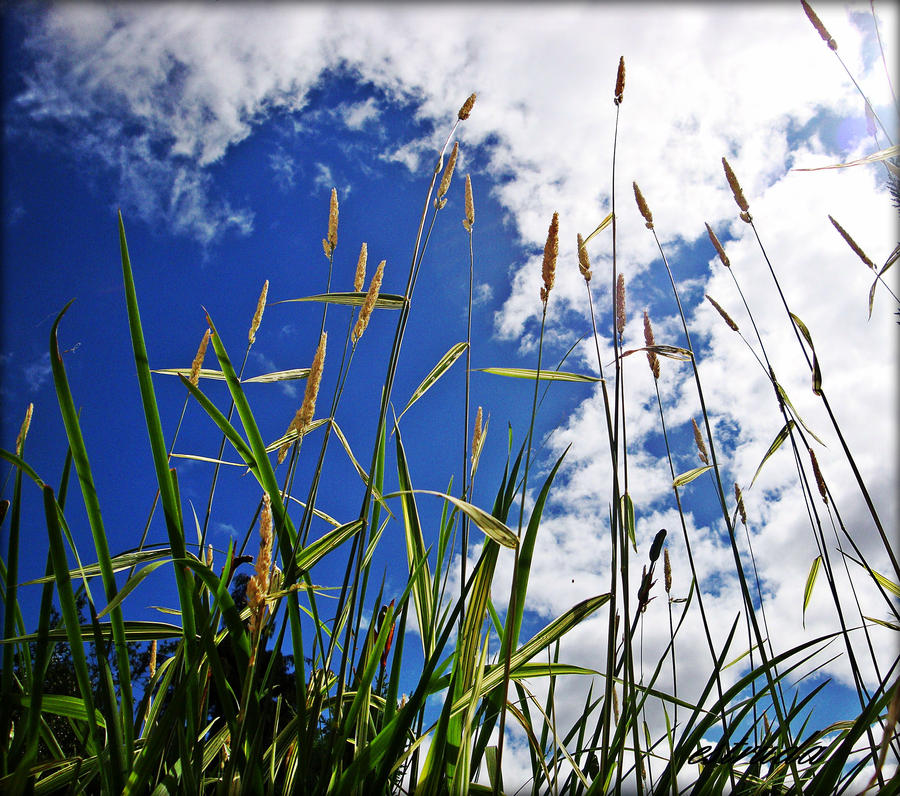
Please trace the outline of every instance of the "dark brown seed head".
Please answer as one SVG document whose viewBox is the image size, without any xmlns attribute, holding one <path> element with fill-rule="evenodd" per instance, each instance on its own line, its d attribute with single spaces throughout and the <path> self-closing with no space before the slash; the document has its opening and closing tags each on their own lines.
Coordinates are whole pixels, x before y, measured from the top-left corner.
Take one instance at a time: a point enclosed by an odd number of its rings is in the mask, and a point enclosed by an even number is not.
<svg viewBox="0 0 900 796">
<path fill-rule="evenodd" d="M 617 106 L 623 101 L 623 97 L 625 84 L 625 67 L 624 56 L 621 56 L 619 62 L 615 87 L 614 98 L 614 102 Z"/>
</svg>

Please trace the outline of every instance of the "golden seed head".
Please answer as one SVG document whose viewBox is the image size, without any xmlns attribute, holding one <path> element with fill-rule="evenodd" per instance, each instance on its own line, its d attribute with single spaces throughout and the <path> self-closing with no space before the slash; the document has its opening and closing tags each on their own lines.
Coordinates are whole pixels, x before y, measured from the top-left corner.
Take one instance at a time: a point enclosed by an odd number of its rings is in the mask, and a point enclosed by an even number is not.
<svg viewBox="0 0 900 796">
<path fill-rule="evenodd" d="M 619 62 L 615 87 L 614 98 L 614 102 L 617 106 L 623 101 L 623 97 L 625 84 L 625 67 L 624 56 L 621 56 Z"/>
<path fill-rule="evenodd" d="M 667 594 L 670 594 L 672 583 L 672 577 L 670 560 L 667 546 L 664 550 L 664 580 L 665 590 Z"/>
<path fill-rule="evenodd" d="M 617 277 L 616 294 L 616 330 L 621 340 L 626 324 L 625 282 L 624 275 L 620 272 Z"/>
<path fill-rule="evenodd" d="M 474 463 L 475 453 L 478 448 L 481 441 L 483 432 L 482 423 L 482 419 L 483 411 L 480 405 L 477 410 L 474 426 L 472 444 L 472 458 Z"/>
<path fill-rule="evenodd" d="M 465 178 L 465 218 L 462 223 L 464 227 L 467 231 L 471 231 L 475 221 L 474 205 L 470 175 L 467 174 Z"/>
<path fill-rule="evenodd" d="M 367 258 L 367 243 L 363 242 L 361 248 L 356 269 L 354 280 L 354 292 L 361 292 L 363 287 L 366 270 Z"/>
<path fill-rule="evenodd" d="M 207 548 L 206 560 L 206 564 L 208 568 L 212 569 L 214 561 L 214 553 L 212 544 L 209 544 Z"/>
<path fill-rule="evenodd" d="M 266 279 L 262 288 L 258 301 L 255 313 L 252 320 L 248 337 L 250 345 L 254 343 L 256 333 L 260 325 L 266 302 L 269 283 Z"/>
<path fill-rule="evenodd" d="M 263 497 L 262 508 L 260 514 L 260 545 L 255 565 L 255 572 L 248 583 L 246 591 L 248 603 L 251 611 L 250 626 L 251 636 L 255 635 L 262 625 L 265 612 L 265 600 L 269 590 L 270 579 L 271 557 L 273 543 L 271 501 L 267 492 Z"/>
<path fill-rule="evenodd" d="M 729 327 L 734 331 L 739 331 L 739 327 L 737 325 L 723 308 L 711 297 L 707 293 L 706 298 L 718 312 Z"/>
<path fill-rule="evenodd" d="M 636 182 L 633 182 L 633 188 L 636 201 L 639 210 L 645 220 L 645 224 L 648 229 L 653 229 L 653 219 L 652 214 Z"/>
<path fill-rule="evenodd" d="M 29 403 L 15 443 L 15 447 L 14 449 L 17 456 L 22 456 L 25 441 L 29 430 L 33 412 L 33 403 Z"/>
<path fill-rule="evenodd" d="M 654 346 L 655 342 L 651 324 L 647 310 L 644 310 L 643 316 L 644 324 L 644 334 L 645 344 L 648 348 Z M 649 365 L 654 378 L 658 380 L 660 373 L 660 366 L 657 354 L 653 351 L 646 351 Z"/>
<path fill-rule="evenodd" d="M 542 265 L 542 275 L 544 284 L 540 294 L 542 302 L 546 302 L 555 280 L 555 271 L 558 254 L 558 212 L 554 212 L 549 226 L 547 239 L 545 244 Z"/>
<path fill-rule="evenodd" d="M 749 220 L 749 205 L 745 198 L 738 180 L 726 158 L 722 156 L 722 161 L 728 183 L 733 193 L 734 198 L 742 213 L 741 218 L 745 220 Z M 744 218 L 743 214 L 747 214 L 748 218 Z"/>
<path fill-rule="evenodd" d="M 835 50 L 837 49 L 836 41 L 831 36 L 821 21 L 813 10 L 805 0 L 800 0 L 806 14 L 815 29 L 819 34 L 822 39 L 826 42 L 830 49 Z"/>
<path fill-rule="evenodd" d="M 730 268 L 730 262 L 719 240 L 710 225 L 706 222 L 706 226 L 709 237 L 723 265 Z"/>
<path fill-rule="evenodd" d="M 811 448 L 808 448 L 815 478 L 819 492 L 826 506 L 828 502 L 827 490 L 826 485 L 814 452 Z"/>
<path fill-rule="evenodd" d="M 448 191 L 455 166 L 459 149 L 458 142 L 454 142 L 454 145 L 443 173 L 441 181 L 439 186 L 435 203 L 435 207 L 443 207 L 443 203 L 440 202 L 444 197 Z"/>
<path fill-rule="evenodd" d="M 382 260 L 379 264 L 370 284 L 356 324 L 351 335 L 351 340 L 355 344 L 363 334 L 369 322 L 370 318 L 378 297 L 383 276 L 386 261 Z"/>
<path fill-rule="evenodd" d="M 476 93 L 472 93 L 466 100 L 459 110 L 458 115 L 458 120 L 466 120 L 469 116 L 474 105 L 477 95 Z"/>
<path fill-rule="evenodd" d="M 149 673 L 151 680 L 156 673 L 157 665 L 157 640 L 153 639 L 151 642 L 149 665 Z"/>
<path fill-rule="evenodd" d="M 851 248 L 863 262 L 866 265 L 873 270 L 876 270 L 875 265 L 837 221 L 830 215 L 828 215 L 829 220 Z"/>
<path fill-rule="evenodd" d="M 738 511 L 743 525 L 746 527 L 747 523 L 747 518 L 741 491 L 736 481 L 734 484 L 734 489 L 737 506 Z"/>
<path fill-rule="evenodd" d="M 192 385 L 196 387 L 199 381 L 199 376 L 205 356 L 211 333 L 211 330 L 208 328 L 205 333 L 192 364 L 189 380 Z"/>
<path fill-rule="evenodd" d="M 337 245 L 338 211 L 338 201 L 336 188 L 333 188 L 331 193 L 330 208 L 328 226 L 327 249 L 326 253 L 330 256 L 333 252 Z"/>
<path fill-rule="evenodd" d="M 696 422 L 692 417 L 692 422 L 695 441 L 700 459 L 705 464 L 709 464 L 708 453 L 701 432 Z"/>
<path fill-rule="evenodd" d="M 580 232 L 577 236 L 577 249 L 578 253 L 579 269 L 586 283 L 590 282 L 592 276 L 591 265 L 588 254 Z"/>
<path fill-rule="evenodd" d="M 323 332 L 308 375 L 304 397 L 302 404 L 288 428 L 286 434 L 296 431 L 302 436 L 304 428 L 312 421 L 315 409 L 315 405 L 323 371 L 327 337 L 327 332 Z M 277 459 L 278 465 L 282 463 L 290 446 L 291 442 L 285 442 L 279 450 Z"/>
</svg>

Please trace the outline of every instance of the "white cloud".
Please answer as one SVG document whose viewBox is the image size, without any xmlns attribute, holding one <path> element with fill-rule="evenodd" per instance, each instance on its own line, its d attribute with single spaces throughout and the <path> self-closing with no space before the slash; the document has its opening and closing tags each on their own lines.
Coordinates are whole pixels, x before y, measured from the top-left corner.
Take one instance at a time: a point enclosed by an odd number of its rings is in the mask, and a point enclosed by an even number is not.
<svg viewBox="0 0 900 796">
<path fill-rule="evenodd" d="M 878 536 L 823 403 L 810 389 L 809 369 L 768 270 L 767 255 L 791 308 L 812 332 L 828 400 L 888 531 L 896 527 L 896 324 L 888 294 L 879 290 L 871 322 L 865 305 L 872 276 L 829 225 L 831 213 L 879 265 L 896 245 L 896 219 L 877 166 L 821 172 L 789 171 L 867 154 L 862 101 L 837 61 L 795 4 L 531 6 L 513 15 L 508 6 L 270 6 L 266 8 L 163 5 L 108 7 L 63 3 L 48 9 L 31 45 L 42 55 L 17 106 L 29 120 L 61 119 L 81 133 L 77 147 L 114 169 L 142 215 L 178 219 L 179 230 L 209 243 L 229 228 L 249 232 L 253 214 L 213 195 L 207 169 L 273 110 L 302 113 L 308 91 L 325 71 L 340 65 L 390 100 L 412 104 L 418 120 L 435 122 L 428 139 L 393 142 L 381 157 L 416 170 L 430 158 L 463 98 L 476 89 L 479 99 L 461 134 L 463 148 L 481 144 L 493 196 L 507 213 L 522 254 L 509 271 L 509 290 L 492 305 L 497 336 L 532 351 L 539 314 L 540 258 L 550 216 L 560 211 L 560 263 L 550 305 L 548 337 L 560 344 L 590 328 L 583 283 L 575 266 L 575 235 L 593 230 L 612 206 L 613 83 L 620 54 L 627 63 L 625 98 L 619 110 L 615 187 L 617 268 L 627 276 L 629 303 L 625 348 L 643 346 L 641 310 L 650 305 L 657 343 L 685 344 L 656 244 L 635 207 L 630 183 L 639 182 L 681 293 L 722 464 L 727 501 L 733 481 L 742 484 L 773 647 L 783 649 L 837 627 L 823 580 L 800 627 L 803 582 L 818 549 L 788 443 L 781 447 L 749 489 L 757 465 L 783 423 L 770 385 L 751 351 L 702 298 L 707 292 L 729 311 L 757 356 L 762 356 L 752 323 L 759 329 L 775 372 L 799 414 L 828 447 L 812 443 L 842 520 L 875 568 L 888 569 Z M 537 541 L 528 605 L 543 618 L 556 615 L 583 597 L 609 589 L 608 488 L 611 476 L 600 392 L 582 401 L 548 442 L 554 455 L 573 442 Z M 706 475 L 683 489 L 685 530 L 674 504 L 668 463 L 661 458 L 655 388 L 642 354 L 625 359 L 630 480 L 638 516 L 634 583 L 655 530 L 666 526 L 678 593 L 684 597 L 689 579 L 686 534 L 704 587 L 703 600 L 722 637 L 740 609 L 721 518 L 707 516 L 711 482 Z M 891 101 L 873 34 L 838 6 L 823 4 L 819 14 L 839 44 L 841 57 L 887 120 Z M 689 420 L 702 414 L 690 368 L 663 358 L 660 387 L 678 471 L 697 466 Z M 597 317 L 609 319 L 611 229 L 589 243 Z M 691 613 L 676 644 L 680 669 L 707 669 L 710 655 L 695 612 Z M 660 653 L 669 637 L 666 605 L 658 583 L 642 629 L 646 657 Z M 566 639 L 567 660 L 595 662 L 604 620 L 599 615 Z M 765 254 L 751 227 L 740 221 L 721 166 L 726 155 L 742 183 Z M 379 114 L 372 98 L 343 109 L 345 124 L 354 130 Z M 830 553 L 839 564 L 832 518 L 813 486 L 812 497 Z M 896 52 L 897 8 L 886 3 L 878 8 L 888 54 Z M 705 221 L 713 225 L 732 261 L 731 273 L 721 266 L 706 238 Z M 875 590 L 863 585 L 859 598 L 867 615 L 882 616 L 886 608 Z M 512 562 L 500 557 L 496 601 L 500 609 Z M 871 641 L 881 655 L 894 655 L 887 631 L 875 629 Z M 316 164 L 315 184 L 330 190 L 335 180 L 326 165 Z M 559 698 L 573 711 L 580 711 L 581 684 Z M 845 655 L 825 670 L 848 682 Z M 600 331 L 603 366 L 612 360 L 612 341 Z M 852 605 L 841 563 L 834 578 Z M 592 367 L 593 346 L 582 345 L 579 356 Z M 858 123 L 860 132 L 848 134 L 840 119 Z M 689 698 L 698 683 L 678 681 Z M 851 4 L 866 20 L 869 4 Z"/>
<path fill-rule="evenodd" d="M 24 375 L 30 390 L 34 392 L 40 389 L 51 377 L 52 371 L 49 351 L 24 367 Z"/>
</svg>

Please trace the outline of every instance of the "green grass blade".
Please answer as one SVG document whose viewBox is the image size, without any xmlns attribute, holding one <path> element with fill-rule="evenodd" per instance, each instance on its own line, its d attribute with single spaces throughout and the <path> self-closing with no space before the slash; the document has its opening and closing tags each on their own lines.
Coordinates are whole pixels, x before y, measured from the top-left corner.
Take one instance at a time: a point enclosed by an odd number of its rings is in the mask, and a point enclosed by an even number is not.
<svg viewBox="0 0 900 796">
<path fill-rule="evenodd" d="M 795 424 L 793 420 L 788 420 L 784 427 L 779 431 L 766 453 L 763 457 L 751 481 L 750 486 L 752 486 L 762 469 L 767 460 L 773 455 L 788 437 Z"/>
<path fill-rule="evenodd" d="M 813 561 L 808 574 L 804 590 L 802 616 L 803 626 L 805 629 L 805 615 L 807 608 L 812 596 L 812 593 L 822 561 L 822 556 L 818 555 Z"/>
<path fill-rule="evenodd" d="M 542 370 L 539 372 L 533 369 L 519 368 L 490 367 L 490 368 L 477 369 L 481 372 L 513 378 L 527 379 L 532 380 L 573 382 L 582 383 L 595 383 L 604 379 L 588 375 L 561 371 Z"/>
<path fill-rule="evenodd" d="M 707 471 L 712 469 L 712 465 L 705 465 L 685 472 L 678 475 L 673 481 L 673 488 L 679 488 L 689 483 Z"/>
<path fill-rule="evenodd" d="M 409 400 L 397 419 L 399 420 L 407 410 L 429 390 L 457 360 L 466 350 L 469 345 L 465 342 L 460 342 L 450 348 L 427 375 L 413 392 Z"/>
<path fill-rule="evenodd" d="M 329 531 L 317 540 L 310 543 L 299 552 L 296 559 L 297 565 L 300 571 L 309 571 L 323 557 L 334 550 L 358 532 L 364 525 L 362 520 L 356 520 Z"/>
<path fill-rule="evenodd" d="M 333 292 L 335 293 L 320 294 L 294 299 L 289 299 L 272 303 L 276 304 L 296 302 L 315 302 L 353 306 L 362 306 L 367 294 L 363 292 Z M 379 293 L 374 308 L 398 310 L 402 308 L 406 303 L 405 297 L 400 295 Z"/>
</svg>

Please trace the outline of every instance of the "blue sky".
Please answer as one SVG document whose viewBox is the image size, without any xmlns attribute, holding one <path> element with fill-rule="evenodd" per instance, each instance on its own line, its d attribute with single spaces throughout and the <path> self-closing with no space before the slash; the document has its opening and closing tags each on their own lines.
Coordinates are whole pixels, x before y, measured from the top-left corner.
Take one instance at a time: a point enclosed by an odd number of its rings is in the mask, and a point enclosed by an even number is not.
<svg viewBox="0 0 900 796">
<path fill-rule="evenodd" d="M 421 206 L 436 154 L 465 96 L 479 92 L 473 116 L 459 128 L 460 158 L 450 196 L 429 243 L 394 390 L 396 411 L 442 353 L 465 338 L 468 244 L 463 227 L 462 175 L 471 174 L 476 204 L 473 366 L 535 366 L 540 257 L 551 214 L 560 211 L 560 265 L 551 304 L 544 361 L 554 364 L 590 329 L 583 283 L 575 266 L 575 233 L 589 234 L 609 211 L 615 68 L 624 54 L 628 75 L 620 119 L 616 187 L 619 267 L 628 279 L 627 348 L 642 345 L 641 312 L 649 309 L 657 341 L 683 345 L 665 272 L 632 199 L 631 181 L 640 183 L 680 286 L 729 483 L 742 483 L 765 587 L 774 646 L 781 648 L 835 627 L 824 590 L 801 621 L 802 586 L 815 553 L 791 458 L 782 450 L 748 491 L 756 466 L 782 424 L 769 388 L 746 347 L 702 299 L 710 293 L 747 332 L 750 321 L 707 239 L 704 221 L 722 238 L 782 381 L 800 413 L 828 445 L 816 454 L 848 526 L 883 570 L 872 528 L 785 322 L 751 229 L 740 221 L 720 164 L 726 155 L 739 176 L 762 238 L 793 308 L 810 328 L 822 361 L 828 395 L 888 529 L 896 526 L 896 306 L 879 290 L 871 320 L 865 316 L 870 276 L 826 220 L 831 213 L 880 266 L 896 244 L 896 221 L 881 165 L 815 172 L 790 171 L 858 158 L 889 144 L 868 135 L 861 97 L 796 4 L 575 6 L 179 5 L 69 5 L 5 7 L 3 35 L 2 444 L 11 449 L 27 403 L 36 406 L 26 457 L 48 483 L 57 481 L 65 449 L 46 351 L 53 318 L 70 298 L 77 298 L 61 325 L 60 338 L 114 552 L 136 545 L 153 496 L 154 482 L 128 340 L 116 227 L 116 209 L 123 211 L 152 367 L 189 367 L 210 312 L 233 358 L 239 359 L 262 282 L 270 281 L 269 302 L 245 374 L 309 366 L 322 312 L 317 305 L 273 303 L 324 291 L 328 265 L 322 251 L 332 186 L 339 192 L 340 222 L 332 290 L 350 290 L 360 244 L 368 243 L 370 273 L 385 258 L 385 291 L 402 294 Z M 556 385 L 542 407 L 537 428 L 539 474 L 572 442 L 539 539 L 529 596 L 533 628 L 608 585 L 606 522 L 609 480 L 599 392 L 582 385 Z M 628 360 L 630 464 L 642 551 L 660 527 L 667 527 L 676 578 L 687 569 L 667 468 L 661 459 L 655 392 L 642 356 Z M 463 384 L 461 363 L 401 421 L 416 487 L 439 490 L 459 479 Z M 337 418 L 361 462 L 368 463 L 394 317 L 382 311 L 361 340 Z M 505 459 L 507 422 L 519 446 L 527 424 L 530 385 L 473 372 L 472 403 L 490 414 L 489 440 L 476 483 L 476 501 L 489 507 Z M 896 142 L 896 121 L 867 2 L 819 9 L 844 58 Z M 714 615 L 727 627 L 738 608 L 709 485 L 697 480 L 684 493 Z M 689 421 L 700 414 L 685 368 L 665 359 L 660 386 L 682 471 L 697 465 Z M 232 531 L 242 538 L 253 516 L 259 488 L 234 470 L 217 495 L 211 541 L 223 550 Z M 343 521 L 355 517 L 363 490 L 337 445 L 331 444 L 320 508 Z M 269 441 L 281 436 L 303 397 L 301 386 L 248 385 L 259 425 Z M 594 302 L 601 314 L 605 365 L 609 360 L 609 231 L 592 240 Z M 214 456 L 219 439 L 197 405 L 189 405 L 176 451 Z M 332 307 L 321 407 L 331 394 L 348 313 Z M 179 462 L 182 495 L 202 513 L 210 474 L 205 464 Z M 402 526 L 387 531 L 382 561 L 389 595 L 402 588 Z M 175 378 L 158 376 L 156 384 L 165 431 L 171 438 L 185 397 Z M 42 574 L 44 557 L 38 498 L 33 494 L 23 578 Z M 566 648 L 571 660 L 595 666 L 598 619 L 574 633 Z M 668 634 L 662 598 L 645 615 L 644 650 L 658 649 Z M 149 605 L 174 604 L 174 591 L 148 588 L 131 597 L 132 611 L 152 617 Z M 896 7 L 877 5 L 887 58 L 895 55 Z M 706 665 L 698 627 L 687 626 L 682 664 Z M 595 372 L 593 348 L 582 342 L 567 363 L 572 370 Z M 89 533 L 73 495 L 73 527 L 88 559 Z M 562 712 L 582 702 L 581 685 L 560 696 Z M 439 505 L 424 497 L 419 506 L 433 524 Z M 831 705 L 851 705 L 846 688 L 836 687 Z M 840 660 L 826 670 L 840 682 L 848 675 Z M 224 386 L 213 384 L 208 393 L 227 408 Z M 878 649 L 889 658 L 894 641 L 883 632 Z M 303 450 L 306 467 L 319 442 L 311 436 Z M 875 617 L 885 613 L 873 594 L 866 594 Z M 164 527 L 153 525 L 151 541 L 163 541 Z"/>
</svg>

